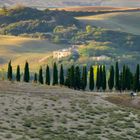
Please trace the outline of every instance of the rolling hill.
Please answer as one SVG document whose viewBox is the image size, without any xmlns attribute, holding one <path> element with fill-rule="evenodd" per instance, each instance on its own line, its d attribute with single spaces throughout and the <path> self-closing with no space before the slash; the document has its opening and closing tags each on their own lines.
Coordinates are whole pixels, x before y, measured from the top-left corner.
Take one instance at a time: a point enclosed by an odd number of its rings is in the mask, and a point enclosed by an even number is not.
<svg viewBox="0 0 140 140">
<path fill-rule="evenodd" d="M 18 35 L 26 33 L 28 34 L 40 32 L 42 33 L 51 32 L 55 27 L 60 25 L 65 27 L 74 25 L 79 26 L 79 24 L 77 20 L 72 16 L 60 11 L 48 11 L 40 10 L 32 8 L 21 6 L 17 6 L 17 7 L 5 9 L 1 9 L 0 14 L 0 33 L 3 34 Z M 63 19 L 67 19 L 68 20 L 63 20 Z"/>
<path fill-rule="evenodd" d="M 126 12 L 130 11 L 131 12 L 140 10 L 139 8 L 135 8 L 123 7 L 118 7 L 104 6 L 68 6 L 70 7 L 65 7 L 57 8 L 57 10 L 61 11 L 62 10 L 72 12 L 97 12 L 99 14 L 98 12 Z M 56 10 L 56 8 L 50 8 L 50 10 Z"/>
<path fill-rule="evenodd" d="M 23 83 L 0 81 L 0 105 L 1 103 L 0 111 L 0 124 L 1 122 L 0 131 L 0 139 L 5 140 L 36 140 L 34 139 L 43 140 L 45 139 L 50 140 L 94 140 L 125 140 L 132 139 L 139 140 L 140 132 L 140 120 L 139 122 L 140 114 L 140 98 L 139 96 L 133 99 L 130 98 L 128 94 L 120 93 L 122 94 L 112 92 L 112 94 L 107 92 L 95 92 L 77 91 L 69 89 L 62 87 L 41 85 L 28 83 L 29 84 Z"/>
<path fill-rule="evenodd" d="M 93 0 L 95 1 L 91 0 L 76 0 L 78 1 L 72 0 L 36 0 L 34 3 L 34 0 L 0 0 L 0 4 L 2 5 L 6 5 L 10 6 L 15 4 L 18 3 L 23 4 L 27 6 L 31 6 L 41 8 L 53 7 L 57 7 L 74 6 L 105 6 L 122 7 L 140 7 L 140 0 Z"/>
<path fill-rule="evenodd" d="M 59 61 L 61 63 L 65 64 L 65 66 L 75 63 L 82 64 L 92 64 L 100 61 L 93 61 L 94 57 L 99 57 L 105 54 L 108 59 L 105 63 L 110 64 L 111 61 L 119 61 L 122 63 L 124 62 L 132 65 L 139 62 L 139 46 L 140 42 L 139 25 L 139 12 L 121 12 L 95 15 L 93 16 L 86 16 L 78 17 L 77 19 L 66 11 L 37 10 L 37 9 L 26 7 L 19 7 L 15 9 L 11 8 L 0 14 L 0 33 L 6 35 L 14 35 L 18 36 L 29 35 L 34 35 L 37 33 L 49 33 L 52 35 L 48 40 L 50 41 L 32 38 L 0 36 L 0 63 L 2 68 L 6 69 L 8 60 L 12 59 L 13 68 L 15 69 L 18 64 L 21 64 L 22 69 L 25 61 L 28 60 L 31 65 L 31 70 L 33 71 L 37 70 L 40 65 L 44 65 L 48 62 L 53 63 L 50 57 L 48 61 L 48 57 L 52 51 L 68 47 L 76 44 L 80 47 L 77 51 L 79 52 L 80 56 L 76 57 L 70 56 Z M 81 26 L 81 23 L 94 25 L 90 27 L 87 30 L 87 26 Z M 102 26 L 104 28 L 98 28 Z M 55 44 L 49 42 L 55 42 Z M 102 63 L 102 61 L 99 62 Z"/>
<path fill-rule="evenodd" d="M 140 35 L 140 30 L 139 26 L 140 20 L 139 21 L 140 17 L 140 12 L 128 12 L 122 13 L 124 12 L 120 12 L 118 13 L 112 13 L 97 15 L 92 16 L 78 17 L 77 19 L 81 21 L 82 23 L 86 24 L 90 24 L 94 26 L 101 27 L 108 29 L 121 31 L 124 32 L 131 33 L 136 35 Z"/>
<path fill-rule="evenodd" d="M 20 64 L 22 69 L 23 69 L 25 61 L 28 60 L 30 64 L 30 67 L 31 71 L 35 71 L 42 65 L 47 63 L 47 59 L 50 54 L 52 51 L 60 49 L 70 47 L 67 45 L 59 45 L 51 43 L 50 43 L 46 40 L 35 39 L 29 38 L 18 37 L 10 36 L 0 36 L 0 71 L 3 67 L 6 72 L 7 66 L 7 64 L 10 59 L 12 60 L 12 64 L 14 69 L 16 69 L 16 66 Z"/>
</svg>

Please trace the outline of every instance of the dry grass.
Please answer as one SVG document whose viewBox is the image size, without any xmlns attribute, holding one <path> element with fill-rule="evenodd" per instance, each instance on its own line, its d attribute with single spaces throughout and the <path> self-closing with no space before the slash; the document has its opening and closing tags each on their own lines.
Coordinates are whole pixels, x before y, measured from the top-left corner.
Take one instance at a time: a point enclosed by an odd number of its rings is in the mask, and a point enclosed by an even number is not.
<svg viewBox="0 0 140 140">
<path fill-rule="evenodd" d="M 69 7 L 57 8 L 58 11 L 59 10 L 72 11 L 79 12 L 77 11 L 89 12 L 104 11 L 115 11 L 124 10 L 122 11 L 129 10 L 133 10 L 137 8 L 122 8 L 116 7 L 102 6 L 75 6 L 73 7 Z M 56 8 L 51 8 L 51 10 L 55 10 Z"/>
<path fill-rule="evenodd" d="M 113 95 L 106 97 L 106 100 L 112 103 L 123 106 L 127 107 L 131 107 L 135 108 L 140 109 L 140 98 L 139 97 L 131 98 L 130 95 L 124 95 L 118 94 L 120 95 Z"/>
<path fill-rule="evenodd" d="M 19 37 L 9 36 L 5 36 L 1 35 L 0 37 L 1 43 L 0 45 L 3 46 L 3 45 L 8 46 L 12 44 L 15 44 L 16 47 L 19 47 L 21 45 L 19 44 L 25 43 L 29 41 L 33 41 L 37 39 L 29 38 Z"/>
<path fill-rule="evenodd" d="M 105 93 L 91 93 L 71 90 L 66 88 L 42 86 L 37 84 L 13 83 L 4 81 L 0 81 L 0 132 L 0 139 L 5 140 L 9 139 L 12 140 L 46 140 L 44 139 L 51 140 L 90 140 L 125 140 L 132 139 L 139 140 L 140 132 L 140 110 L 135 111 L 134 109 L 118 106 L 103 99 Z M 109 93 L 105 96 L 111 96 Z M 120 97 L 128 98 L 124 96 Z"/>
<path fill-rule="evenodd" d="M 39 64 L 42 65 L 47 63 L 47 56 L 50 56 L 50 52 L 51 52 L 54 50 L 63 49 L 61 48 L 66 48 L 69 46 L 65 45 L 66 46 L 62 45 L 53 44 L 46 40 L 35 39 L 29 38 L 16 37 L 10 36 L 0 36 L 0 67 L 5 69 L 6 71 L 7 67 L 7 64 L 10 59 L 12 60 L 12 64 L 14 69 L 15 69 L 17 65 L 21 65 L 21 68 L 23 68 L 23 66 L 26 60 L 28 60 L 30 64 L 31 71 L 34 71 L 39 68 Z M 42 60 L 44 61 L 41 61 Z"/>
</svg>

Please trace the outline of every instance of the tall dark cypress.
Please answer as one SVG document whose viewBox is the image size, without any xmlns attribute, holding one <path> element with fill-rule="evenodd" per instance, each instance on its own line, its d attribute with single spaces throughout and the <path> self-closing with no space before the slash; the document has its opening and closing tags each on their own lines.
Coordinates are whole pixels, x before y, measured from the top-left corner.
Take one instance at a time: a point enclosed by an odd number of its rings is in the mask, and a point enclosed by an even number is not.
<svg viewBox="0 0 140 140">
<path fill-rule="evenodd" d="M 104 92 L 106 89 L 106 70 L 105 65 L 103 65 L 102 70 L 102 88 Z"/>
<path fill-rule="evenodd" d="M 124 91 L 126 88 L 126 67 L 127 66 L 123 65 L 122 76 L 122 90 Z"/>
<path fill-rule="evenodd" d="M 110 90 L 112 90 L 114 86 L 114 66 L 111 66 L 110 69 L 110 73 L 108 81 L 108 86 Z"/>
<path fill-rule="evenodd" d="M 79 66 L 76 66 L 75 71 L 75 89 L 80 90 L 81 88 L 81 74 Z"/>
<path fill-rule="evenodd" d="M 125 75 L 125 80 L 126 84 L 125 82 L 126 88 L 128 90 L 132 89 L 131 88 L 132 79 L 131 75 L 132 77 L 131 72 L 128 66 L 126 68 L 126 73 L 125 71 L 126 77 Z"/>
<path fill-rule="evenodd" d="M 140 70 L 139 65 L 138 63 L 134 77 L 134 91 L 139 91 L 140 79 L 139 81 L 140 75 Z"/>
<path fill-rule="evenodd" d="M 81 82 L 82 86 L 82 89 L 85 90 L 87 85 L 87 67 L 85 66 L 83 66 L 82 77 L 82 84 Z"/>
<path fill-rule="evenodd" d="M 123 89 L 123 73 L 122 71 L 119 75 L 119 83 L 117 91 L 118 90 L 121 92 Z"/>
<path fill-rule="evenodd" d="M 37 77 L 37 73 L 35 73 L 34 76 L 34 83 L 37 83 L 38 79 Z"/>
<path fill-rule="evenodd" d="M 70 69 L 70 73 L 69 77 L 70 87 L 75 89 L 76 87 L 75 83 L 76 85 L 75 78 L 75 68 L 73 64 Z"/>
<path fill-rule="evenodd" d="M 46 83 L 45 81 L 46 85 L 50 85 L 50 80 L 51 82 L 50 78 L 51 80 L 50 75 L 50 69 L 48 65 L 47 64 L 46 71 Z"/>
<path fill-rule="evenodd" d="M 8 64 L 8 68 L 7 77 L 9 81 L 11 81 L 13 77 L 12 74 L 12 70 L 11 59 L 10 62 Z"/>
<path fill-rule="evenodd" d="M 40 67 L 39 72 L 39 78 L 38 79 L 40 84 L 44 84 L 43 76 L 43 72 L 42 67 Z"/>
<path fill-rule="evenodd" d="M 24 82 L 29 82 L 30 81 L 30 77 L 29 66 L 28 62 L 26 60 L 24 71 Z"/>
<path fill-rule="evenodd" d="M 134 88 L 134 76 L 132 72 L 130 70 L 130 80 L 131 78 L 130 83 L 130 90 L 133 90 Z"/>
<path fill-rule="evenodd" d="M 96 87 L 98 91 L 100 88 L 100 81 L 101 83 L 100 78 L 100 66 L 97 66 L 97 72 L 96 83 Z"/>
<path fill-rule="evenodd" d="M 59 77 L 60 80 L 60 85 L 64 85 L 64 74 L 63 65 L 61 63 L 60 72 L 60 76 L 59 74 L 60 78 Z"/>
<path fill-rule="evenodd" d="M 71 80 L 70 82 L 71 77 L 70 79 L 71 74 L 71 70 L 72 69 L 68 68 L 65 81 L 65 86 L 66 86 L 70 88 L 71 88 L 71 82 L 70 84 Z"/>
<path fill-rule="evenodd" d="M 94 70 L 92 65 L 90 68 L 89 83 L 89 88 L 92 92 L 94 89 Z"/>
<path fill-rule="evenodd" d="M 20 82 L 20 66 L 18 64 L 17 68 L 16 77 L 16 81 Z"/>
<path fill-rule="evenodd" d="M 53 85 L 58 85 L 58 72 L 57 65 L 58 64 L 54 63 L 53 70 Z"/>
<path fill-rule="evenodd" d="M 102 66 L 98 66 L 97 69 L 97 73 L 96 82 L 96 86 L 97 90 L 101 89 L 102 85 L 103 72 L 102 71 Z"/>
<path fill-rule="evenodd" d="M 103 80 L 103 65 L 101 65 L 99 69 L 99 88 L 102 88 L 103 90 L 103 83 L 104 85 Z"/>
<path fill-rule="evenodd" d="M 115 89 L 118 90 L 119 90 L 119 67 L 118 62 L 116 62 L 115 71 Z"/>
</svg>

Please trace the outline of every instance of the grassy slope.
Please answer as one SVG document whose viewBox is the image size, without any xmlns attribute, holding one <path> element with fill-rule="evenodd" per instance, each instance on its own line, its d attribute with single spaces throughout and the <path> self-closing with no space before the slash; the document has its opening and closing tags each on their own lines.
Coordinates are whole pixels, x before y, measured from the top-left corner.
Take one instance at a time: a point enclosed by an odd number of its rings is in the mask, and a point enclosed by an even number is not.
<svg viewBox="0 0 140 140">
<path fill-rule="evenodd" d="M 140 132 L 140 111 L 135 109 L 126 107 L 118 106 L 105 100 L 104 96 L 107 97 L 112 97 L 108 99 L 113 103 L 115 99 L 118 102 L 122 96 L 126 99 L 125 102 L 130 101 L 131 103 L 135 103 L 139 105 L 139 102 L 135 102 L 135 100 L 126 95 L 124 97 L 121 93 L 121 96 L 116 95 L 116 99 L 112 98 L 113 94 L 111 96 L 106 93 L 93 93 L 91 94 L 86 92 L 76 91 L 69 89 L 57 87 L 51 87 L 34 85 L 30 84 L 20 83 L 0 82 L 0 105 L 1 103 L 0 112 L 0 139 L 5 140 L 32 140 L 36 139 L 41 140 L 47 139 L 48 140 L 108 140 L 125 140 L 132 139 L 139 140 Z M 137 97 L 136 101 L 139 101 L 139 97 Z"/>
<path fill-rule="evenodd" d="M 58 45 L 50 43 L 46 40 L 33 39 L 29 38 L 14 37 L 8 36 L 0 36 L 0 62 L 1 66 L 5 68 L 5 64 L 11 59 L 12 59 L 12 63 L 14 68 L 19 64 L 25 64 L 23 63 L 27 60 L 30 62 L 31 66 L 30 66 L 33 71 L 41 65 L 48 62 L 46 58 L 43 62 L 40 62 L 41 59 L 47 57 L 45 56 L 49 55 L 50 51 L 61 49 L 67 47 L 66 45 Z"/>
<path fill-rule="evenodd" d="M 115 30 L 119 30 L 125 32 L 132 33 L 136 35 L 140 35 L 140 30 L 139 25 L 140 19 L 139 21 L 140 17 L 140 12 L 129 12 L 125 13 L 115 13 L 105 14 L 93 16 L 80 17 L 76 19 L 82 20 L 81 21 L 86 24 L 91 24 L 95 26 L 111 29 Z"/>
</svg>

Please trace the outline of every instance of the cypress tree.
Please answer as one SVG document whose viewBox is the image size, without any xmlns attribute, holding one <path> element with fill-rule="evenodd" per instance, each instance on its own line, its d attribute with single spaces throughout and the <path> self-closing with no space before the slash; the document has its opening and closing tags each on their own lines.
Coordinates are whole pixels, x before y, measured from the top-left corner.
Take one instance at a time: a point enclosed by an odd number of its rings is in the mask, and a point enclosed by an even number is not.
<svg viewBox="0 0 140 140">
<path fill-rule="evenodd" d="M 124 91 L 126 88 L 126 67 L 127 66 L 123 65 L 122 78 L 122 90 Z"/>
<path fill-rule="evenodd" d="M 70 88 L 75 88 L 73 89 L 77 88 L 75 86 L 75 69 L 73 65 L 69 68 L 68 68 L 65 82 L 66 83 L 64 84 Z"/>
<path fill-rule="evenodd" d="M 44 84 L 43 76 L 43 72 L 42 67 L 40 67 L 39 72 L 39 76 L 38 80 L 39 78 L 39 83 L 42 84 Z"/>
<path fill-rule="evenodd" d="M 126 85 L 126 89 L 129 90 L 131 89 L 132 77 L 131 78 L 132 74 L 130 71 L 129 67 L 126 67 L 126 79 L 125 77 Z"/>
<path fill-rule="evenodd" d="M 60 72 L 60 85 L 64 85 L 64 74 L 63 65 L 61 63 Z"/>
<path fill-rule="evenodd" d="M 102 88 L 103 90 L 103 83 L 104 85 L 103 80 L 103 69 L 101 68 L 103 68 L 102 64 L 99 68 L 99 89 Z"/>
<path fill-rule="evenodd" d="M 50 85 L 50 70 L 48 65 L 47 64 L 46 71 L 46 83 L 45 81 L 46 85 Z"/>
<path fill-rule="evenodd" d="M 70 87 L 68 88 L 72 87 L 70 85 L 70 81 L 71 77 L 70 79 L 71 74 L 71 70 L 72 69 L 68 68 L 66 78 L 65 82 L 65 86 Z"/>
<path fill-rule="evenodd" d="M 82 77 L 82 84 L 81 82 L 82 86 L 82 89 L 85 90 L 87 85 L 87 70 L 86 66 L 83 66 Z"/>
<path fill-rule="evenodd" d="M 104 92 L 106 89 L 106 70 L 105 65 L 103 65 L 102 72 L 102 88 Z"/>
<path fill-rule="evenodd" d="M 58 85 L 58 72 L 56 63 L 54 63 L 53 70 L 53 85 Z"/>
<path fill-rule="evenodd" d="M 101 89 L 100 88 L 100 66 L 97 67 L 97 72 L 96 85 L 97 90 Z"/>
<path fill-rule="evenodd" d="M 115 71 L 115 86 L 116 90 L 119 90 L 119 67 L 118 62 L 116 62 Z"/>
<path fill-rule="evenodd" d="M 69 77 L 70 87 L 76 89 L 76 85 L 74 84 L 76 84 L 75 79 L 75 68 L 73 64 L 70 69 L 70 73 Z"/>
<path fill-rule="evenodd" d="M 75 71 L 75 89 L 81 90 L 79 89 L 81 89 L 81 74 L 79 66 L 76 66 Z"/>
<path fill-rule="evenodd" d="M 38 79 L 37 78 L 37 73 L 35 73 L 34 76 L 34 83 L 37 83 Z"/>
<path fill-rule="evenodd" d="M 20 66 L 18 65 L 17 67 L 16 78 L 17 81 L 20 82 Z"/>
<path fill-rule="evenodd" d="M 90 70 L 89 83 L 89 88 L 92 92 L 94 89 L 94 70 L 92 66 L 91 65 Z"/>
<path fill-rule="evenodd" d="M 8 64 L 8 68 L 7 77 L 10 82 L 12 79 L 12 70 L 11 59 L 10 62 Z"/>
<path fill-rule="evenodd" d="M 134 91 L 138 91 L 139 89 L 140 81 L 139 80 L 140 70 L 139 65 L 138 63 L 136 70 L 134 78 Z"/>
<path fill-rule="evenodd" d="M 110 73 L 108 82 L 108 86 L 110 90 L 112 90 L 114 86 L 114 66 L 111 66 L 110 69 Z"/>
<path fill-rule="evenodd" d="M 130 85 L 130 90 L 133 90 L 134 88 L 133 89 L 134 85 L 134 76 L 132 72 L 130 70 L 130 80 L 131 78 L 130 82 L 131 80 Z"/>
<path fill-rule="evenodd" d="M 119 76 L 119 83 L 117 91 L 118 89 L 121 93 L 123 86 L 123 72 L 121 72 Z"/>
<path fill-rule="evenodd" d="M 29 82 L 30 81 L 30 77 L 29 66 L 28 62 L 26 60 L 24 71 L 24 82 Z"/>
</svg>

